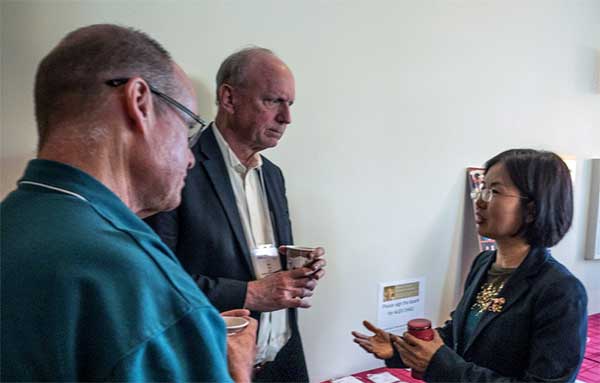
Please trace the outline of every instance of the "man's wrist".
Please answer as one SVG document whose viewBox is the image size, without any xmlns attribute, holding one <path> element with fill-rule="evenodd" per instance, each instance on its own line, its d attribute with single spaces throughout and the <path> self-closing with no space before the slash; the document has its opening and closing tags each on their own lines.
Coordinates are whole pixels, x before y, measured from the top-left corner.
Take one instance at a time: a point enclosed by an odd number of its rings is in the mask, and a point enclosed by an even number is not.
<svg viewBox="0 0 600 383">
<path fill-rule="evenodd" d="M 255 292 L 256 281 L 249 281 L 247 285 L 246 294 L 244 302 L 243 308 L 245 308 L 252 311 L 257 311 L 255 306 L 256 305 Z"/>
<path fill-rule="evenodd" d="M 243 372 L 235 372 L 231 373 L 231 377 L 235 383 L 249 383 L 251 382 L 252 374 L 252 368 L 248 368 L 249 371 Z"/>
</svg>

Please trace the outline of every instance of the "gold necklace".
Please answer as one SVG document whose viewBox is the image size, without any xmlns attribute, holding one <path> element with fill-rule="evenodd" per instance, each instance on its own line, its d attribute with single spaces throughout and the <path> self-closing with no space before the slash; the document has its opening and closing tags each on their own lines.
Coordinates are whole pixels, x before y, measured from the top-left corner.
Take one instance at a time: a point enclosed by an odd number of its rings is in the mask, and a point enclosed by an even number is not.
<svg viewBox="0 0 600 383">
<path fill-rule="evenodd" d="M 497 298 L 498 294 L 503 289 L 504 283 L 497 284 L 495 283 L 485 283 L 482 287 L 480 291 L 477 295 L 474 303 L 471 308 L 473 310 L 477 310 L 476 315 L 480 315 L 486 311 L 497 312 L 501 311 L 505 302 L 505 298 Z"/>
</svg>

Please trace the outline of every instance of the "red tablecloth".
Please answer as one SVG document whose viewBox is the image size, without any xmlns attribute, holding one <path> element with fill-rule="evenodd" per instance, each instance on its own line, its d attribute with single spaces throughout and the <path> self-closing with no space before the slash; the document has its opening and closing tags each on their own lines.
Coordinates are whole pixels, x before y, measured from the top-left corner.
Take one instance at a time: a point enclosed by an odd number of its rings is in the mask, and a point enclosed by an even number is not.
<svg viewBox="0 0 600 383">
<path fill-rule="evenodd" d="M 588 322 L 588 340 L 586 346 L 586 351 L 582 365 L 579 373 L 577 379 L 586 383 L 600 383 L 600 313 L 589 316 Z"/>
<path fill-rule="evenodd" d="M 413 383 L 423 383 L 423 381 L 416 379 L 412 378 L 410 374 L 410 370 L 403 369 L 385 368 L 379 368 L 357 373 L 352 375 L 354 377 L 363 382 L 373 383 L 366 377 L 371 374 L 375 374 L 384 372 L 388 372 L 404 382 Z M 331 380 L 326 381 L 321 383 L 331 382 Z"/>
</svg>

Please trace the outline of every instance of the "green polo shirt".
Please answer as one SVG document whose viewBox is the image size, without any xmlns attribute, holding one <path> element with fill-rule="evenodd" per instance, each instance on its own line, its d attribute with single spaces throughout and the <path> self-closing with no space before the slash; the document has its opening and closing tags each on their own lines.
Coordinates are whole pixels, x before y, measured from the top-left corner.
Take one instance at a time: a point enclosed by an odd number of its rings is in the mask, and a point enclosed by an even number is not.
<svg viewBox="0 0 600 383">
<path fill-rule="evenodd" d="M 0 205 L 1 277 L 1 368 L 0 377 L 2 381 L 207 381 L 230 382 L 226 357 L 226 335 L 223 321 L 218 313 L 180 265 L 176 258 L 147 225 L 129 210 L 117 196 L 91 176 L 71 166 L 47 160 L 31 160 L 18 187 Z"/>
</svg>

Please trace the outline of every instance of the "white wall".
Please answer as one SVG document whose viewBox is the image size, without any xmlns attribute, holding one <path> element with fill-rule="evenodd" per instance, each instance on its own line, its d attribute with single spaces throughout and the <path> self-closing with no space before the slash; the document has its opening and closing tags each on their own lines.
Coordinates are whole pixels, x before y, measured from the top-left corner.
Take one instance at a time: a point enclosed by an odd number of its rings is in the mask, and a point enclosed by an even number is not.
<svg viewBox="0 0 600 383">
<path fill-rule="evenodd" d="M 273 48 L 294 70 L 298 86 L 293 122 L 280 146 L 266 154 L 285 169 L 296 242 L 308 245 L 322 244 L 328 249 L 329 271 L 313 299 L 314 307 L 301 313 L 301 324 L 312 380 L 316 381 L 381 365 L 352 344 L 350 330 L 359 328 L 362 319 L 376 320 L 376 282 L 422 276 L 428 278 L 426 315 L 439 323 L 450 311 L 459 292 L 463 237 L 465 166 L 480 164 L 503 149 L 514 147 L 542 148 L 576 156 L 579 160 L 600 156 L 600 0 L 515 1 L 487 0 L 338 1 L 85 1 L 1 1 L 1 195 L 9 191 L 35 149 L 36 138 L 32 99 L 33 79 L 37 63 L 66 32 L 89 23 L 114 22 L 141 28 L 164 44 L 193 79 L 199 93 L 201 114 L 209 118 L 214 112 L 213 77 L 223 57 L 249 43 Z M 573 229 L 553 253 L 584 282 L 590 298 L 589 312 L 600 312 L 600 262 L 583 260 L 590 169 L 580 160 L 576 182 L 576 215 Z"/>
</svg>

